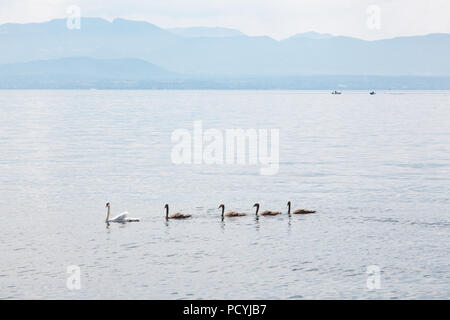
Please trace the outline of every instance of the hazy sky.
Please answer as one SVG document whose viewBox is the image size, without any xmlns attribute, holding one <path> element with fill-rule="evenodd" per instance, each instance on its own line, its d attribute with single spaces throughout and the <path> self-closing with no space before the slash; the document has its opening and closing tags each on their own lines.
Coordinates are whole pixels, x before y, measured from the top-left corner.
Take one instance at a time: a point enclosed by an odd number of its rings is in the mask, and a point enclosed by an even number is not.
<svg viewBox="0 0 450 320">
<path fill-rule="evenodd" d="M 406 35 L 422 34 L 439 32 L 450 33 L 450 0 L 277 0 L 119 0 L 0 0 L 0 23 L 15 22 L 19 23 L 45 21 L 55 18 L 65 17 L 67 6 L 78 5 L 81 9 L 82 16 L 106 18 L 110 20 L 117 17 L 151 22 L 161 27 L 206 26 L 219 26 L 235 28 L 249 35 L 268 35 L 279 40 L 297 33 L 310 31 L 353 36 L 366 39 L 375 39 Z"/>
</svg>

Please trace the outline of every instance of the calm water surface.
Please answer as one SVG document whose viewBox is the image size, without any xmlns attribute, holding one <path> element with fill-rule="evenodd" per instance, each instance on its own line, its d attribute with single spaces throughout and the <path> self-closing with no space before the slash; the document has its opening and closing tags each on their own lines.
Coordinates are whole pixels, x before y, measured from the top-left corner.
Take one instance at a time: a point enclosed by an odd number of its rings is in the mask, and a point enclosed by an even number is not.
<svg viewBox="0 0 450 320">
<path fill-rule="evenodd" d="M 305 298 L 450 298 L 450 92 L 381 92 L 371 97 L 365 92 L 345 92 L 338 97 L 326 92 L 279 91 L 0 91 L 0 298 L 124 299 L 277 298 L 300 299 Z M 256 165 L 176 165 L 171 162 L 171 133 L 178 128 L 191 129 L 195 120 L 202 120 L 205 129 L 252 128 L 280 128 L 280 171 L 274 176 L 261 176 Z M 305 216 L 254 217 L 252 204 L 260 201 L 261 209 L 281 210 L 285 213 L 288 199 L 297 207 L 315 208 L 318 214 Z M 125 211 L 142 219 L 141 223 L 104 225 L 106 201 L 111 202 L 113 215 Z M 191 220 L 164 222 L 164 203 L 174 209 L 194 214 Z M 81 290 L 69 290 L 66 286 L 70 264 L 81 267 Z M 373 265 L 380 267 L 381 289 L 368 291 L 366 268 Z M 228 209 L 250 213 L 247 217 L 221 220 L 217 206 L 224 202 Z"/>
</svg>

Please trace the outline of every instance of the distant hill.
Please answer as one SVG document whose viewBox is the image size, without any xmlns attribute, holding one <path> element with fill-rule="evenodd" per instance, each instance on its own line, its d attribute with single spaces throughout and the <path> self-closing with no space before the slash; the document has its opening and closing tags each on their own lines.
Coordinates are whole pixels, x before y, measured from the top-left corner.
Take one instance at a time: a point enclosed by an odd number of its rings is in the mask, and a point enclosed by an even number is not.
<svg viewBox="0 0 450 320">
<path fill-rule="evenodd" d="M 52 60 L 43 60 L 21 63 L 0 65 L 0 76 L 7 77 L 43 77 L 82 79 L 106 79 L 125 80 L 130 79 L 134 80 L 141 79 L 163 78 L 172 77 L 176 74 L 142 60 L 136 59 L 99 59 L 84 57 L 76 57 L 72 58 L 64 58 Z"/>
<path fill-rule="evenodd" d="M 180 36 L 189 38 L 208 37 L 227 37 L 246 36 L 238 30 L 234 29 L 219 27 L 187 27 L 185 28 L 171 28 L 165 29 L 170 32 Z"/>
<path fill-rule="evenodd" d="M 74 57 L 49 60 L 39 60 L 35 61 L 0 65 L 0 89 L 5 88 L 107 88 L 120 88 L 124 86 L 135 86 L 140 81 L 157 81 L 161 83 L 169 82 L 177 78 L 177 74 L 166 70 L 143 60 L 130 58 L 114 59 L 100 59 L 84 57 Z"/>
<path fill-rule="evenodd" d="M 28 65 L 17 65 L 12 67 L 16 73 L 20 70 L 34 72 L 35 68 L 44 68 L 46 60 L 52 60 L 45 67 L 55 75 L 59 69 L 76 65 L 81 60 L 58 60 L 79 57 L 105 60 L 105 63 L 98 60 L 84 61 L 89 67 L 84 68 L 84 78 L 90 69 L 97 70 L 89 77 L 94 77 L 96 73 L 122 79 L 125 75 L 139 80 L 143 73 L 162 76 L 172 72 L 184 77 L 223 78 L 274 79 L 311 76 L 356 76 L 401 77 L 405 76 L 426 77 L 450 77 L 450 34 L 435 34 L 370 41 L 347 37 L 311 32 L 296 35 L 280 41 L 264 36 L 248 36 L 234 29 L 203 27 L 164 29 L 147 22 L 116 19 L 112 22 L 98 18 L 82 18 L 80 30 L 67 29 L 65 18 L 42 23 L 0 25 L 0 64 L 34 62 Z M 2 67 L 4 77 L 9 67 Z"/>
</svg>

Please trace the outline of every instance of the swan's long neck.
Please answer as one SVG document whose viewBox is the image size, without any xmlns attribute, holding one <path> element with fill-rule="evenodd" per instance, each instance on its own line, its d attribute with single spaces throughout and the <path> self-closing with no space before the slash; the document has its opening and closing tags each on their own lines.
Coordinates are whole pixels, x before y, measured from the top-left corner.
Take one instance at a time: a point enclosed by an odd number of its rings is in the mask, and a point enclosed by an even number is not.
<svg viewBox="0 0 450 320">
<path fill-rule="evenodd" d="M 224 206 L 221 206 L 222 210 L 222 215 L 221 213 L 222 217 L 224 217 L 224 210 L 225 212 Z"/>
<path fill-rule="evenodd" d="M 259 205 L 257 205 L 256 208 L 256 215 L 258 215 L 259 209 Z"/>
<path fill-rule="evenodd" d="M 109 221 L 110 213 L 110 206 L 108 206 L 107 209 L 107 213 L 106 220 L 104 221 L 108 222 Z"/>
<path fill-rule="evenodd" d="M 288 202 L 288 214 L 290 214 L 291 206 L 290 202 L 289 204 Z"/>
<path fill-rule="evenodd" d="M 168 219 L 169 212 L 169 208 L 167 205 L 166 207 L 166 219 Z"/>
</svg>

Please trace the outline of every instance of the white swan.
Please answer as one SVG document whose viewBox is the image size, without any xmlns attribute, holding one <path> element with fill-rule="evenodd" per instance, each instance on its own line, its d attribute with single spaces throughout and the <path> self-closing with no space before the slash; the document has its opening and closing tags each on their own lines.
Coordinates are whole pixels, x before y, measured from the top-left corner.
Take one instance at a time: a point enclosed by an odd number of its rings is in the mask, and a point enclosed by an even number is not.
<svg viewBox="0 0 450 320">
<path fill-rule="evenodd" d="M 108 202 L 107 204 L 106 202 L 107 214 L 105 222 L 116 222 L 120 223 L 131 222 L 138 222 L 141 220 L 138 218 L 133 218 L 128 216 L 128 212 L 124 212 L 118 215 L 111 219 L 109 219 L 110 213 L 110 203 Z"/>
</svg>

